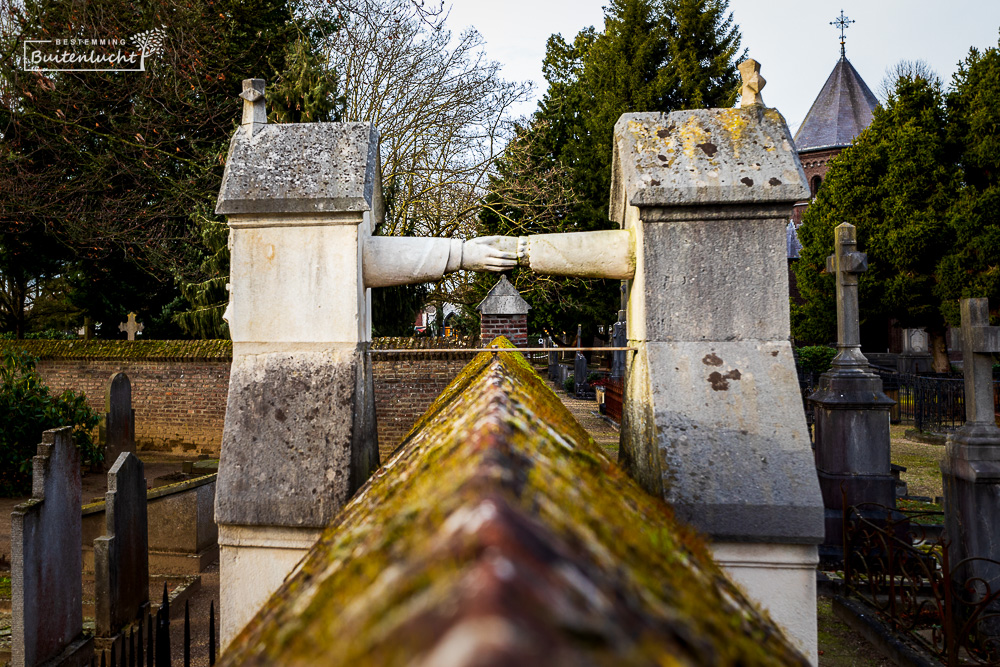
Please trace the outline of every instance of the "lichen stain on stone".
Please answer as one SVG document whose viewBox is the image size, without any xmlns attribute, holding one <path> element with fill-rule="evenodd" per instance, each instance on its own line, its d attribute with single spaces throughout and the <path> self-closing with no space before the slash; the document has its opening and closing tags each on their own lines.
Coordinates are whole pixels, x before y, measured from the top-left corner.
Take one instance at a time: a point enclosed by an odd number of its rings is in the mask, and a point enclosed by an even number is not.
<svg viewBox="0 0 1000 667">
<path fill-rule="evenodd" d="M 724 363 L 723 360 L 714 353 L 710 353 L 703 358 L 702 361 L 705 365 L 720 366 Z"/>
<path fill-rule="evenodd" d="M 728 390 L 729 384 L 722 374 L 717 371 L 713 371 L 707 378 L 710 383 L 713 390 L 716 391 L 724 391 Z"/>
<path fill-rule="evenodd" d="M 715 144 L 710 142 L 706 142 L 698 144 L 698 148 L 701 148 L 706 155 L 710 158 L 714 156 L 718 150 Z"/>
<path fill-rule="evenodd" d="M 505 663 L 549 664 L 555 654 L 563 664 L 626 665 L 724 665 L 807 664 L 764 613 L 753 607 L 711 559 L 703 538 L 675 519 L 668 505 L 646 493 L 604 454 L 518 352 L 477 354 L 419 421 L 394 456 L 351 499 L 296 570 L 227 649 L 219 665 L 431 665 L 451 634 L 482 618 L 496 619 L 507 629 L 501 634 L 470 633 L 474 655 L 503 655 Z M 503 338 L 494 343 L 513 349 Z"/>
<path fill-rule="evenodd" d="M 754 185 L 754 181 L 750 178 L 748 177 L 744 177 L 739 180 L 745 185 L 749 187 Z"/>
<path fill-rule="evenodd" d="M 771 177 L 769 180 L 769 185 L 776 187 L 782 184 L 782 183 L 779 179 L 775 177 Z"/>
<path fill-rule="evenodd" d="M 715 371 L 708 376 L 708 380 L 711 384 L 713 391 L 725 391 L 729 389 L 729 384 L 728 380 L 740 380 L 742 376 L 741 372 L 737 369 L 732 369 L 725 374 Z"/>
</svg>

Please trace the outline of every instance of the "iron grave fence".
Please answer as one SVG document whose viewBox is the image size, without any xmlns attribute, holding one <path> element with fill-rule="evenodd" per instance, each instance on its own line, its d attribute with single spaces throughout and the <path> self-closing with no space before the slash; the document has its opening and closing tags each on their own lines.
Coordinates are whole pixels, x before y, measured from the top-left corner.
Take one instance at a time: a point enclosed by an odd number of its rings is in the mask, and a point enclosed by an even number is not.
<svg viewBox="0 0 1000 667">
<path fill-rule="evenodd" d="M 950 667 L 961 665 L 1000 665 L 1000 592 L 992 581 L 966 574 L 974 561 L 1000 567 L 1000 563 L 980 558 L 971 558 L 952 564 L 949 559 L 947 541 L 931 526 L 944 518 L 941 512 L 900 510 L 870 503 L 845 508 L 843 515 L 844 537 L 844 586 L 846 594 L 862 601 L 897 632 L 906 635 Z"/>
</svg>

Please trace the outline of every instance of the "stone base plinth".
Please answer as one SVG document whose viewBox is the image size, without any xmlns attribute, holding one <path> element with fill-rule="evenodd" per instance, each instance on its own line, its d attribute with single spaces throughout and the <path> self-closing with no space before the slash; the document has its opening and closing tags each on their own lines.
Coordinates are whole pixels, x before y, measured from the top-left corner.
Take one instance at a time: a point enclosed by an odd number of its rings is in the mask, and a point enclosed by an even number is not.
<svg viewBox="0 0 1000 667">
<path fill-rule="evenodd" d="M 825 510 L 825 551 L 841 552 L 843 542 L 842 519 L 843 508 L 864 503 L 876 503 L 890 508 L 895 506 L 895 481 L 891 473 L 890 455 L 889 412 L 894 403 L 882 390 L 881 380 L 873 374 L 862 372 L 834 372 L 822 374 L 818 388 L 808 399 L 814 406 L 815 424 L 815 459 Z"/>
<path fill-rule="evenodd" d="M 789 341 L 634 342 L 639 349 L 628 365 L 619 462 L 650 493 L 661 496 L 673 506 L 677 515 L 717 541 L 816 544 L 822 540 L 822 505 Z"/>
<path fill-rule="evenodd" d="M 773 620 L 784 628 L 786 634 L 809 659 L 815 665 L 818 659 L 816 600 L 816 566 L 818 562 L 817 547 L 813 545 L 719 542 L 711 545 L 715 560 L 752 600 L 767 610 Z"/>
<path fill-rule="evenodd" d="M 322 531 L 315 529 L 300 529 L 281 527 L 219 525 L 220 554 L 220 645 L 223 650 L 280 586 L 286 577 L 315 543 Z"/>
<path fill-rule="evenodd" d="M 981 580 L 977 587 L 988 586 L 993 592 L 1000 587 L 1000 565 L 981 560 L 962 561 L 972 558 L 1000 561 L 1000 465 L 1000 461 L 968 459 L 969 455 L 1000 456 L 1000 440 L 995 429 L 969 424 L 948 439 L 948 454 L 941 464 L 944 495 L 945 523 L 946 536 L 949 543 L 949 558 L 952 565 L 960 587 L 971 579 Z M 995 618 L 988 620 L 994 626 L 989 630 L 994 633 L 1000 632 L 1000 624 Z M 991 612 L 1000 614 L 1000 604 Z"/>
</svg>

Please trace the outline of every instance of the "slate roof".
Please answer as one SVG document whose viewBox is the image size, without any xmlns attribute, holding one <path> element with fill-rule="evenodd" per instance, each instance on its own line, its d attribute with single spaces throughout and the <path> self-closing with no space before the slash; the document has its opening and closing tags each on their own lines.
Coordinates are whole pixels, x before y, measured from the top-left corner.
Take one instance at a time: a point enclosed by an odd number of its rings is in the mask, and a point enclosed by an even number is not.
<svg viewBox="0 0 1000 667">
<path fill-rule="evenodd" d="M 878 103 L 875 96 L 855 69 L 846 58 L 841 58 L 834 68 L 794 137 L 797 152 L 828 148 L 846 147 L 871 123 L 873 110 Z"/>
<path fill-rule="evenodd" d="M 515 287 L 507 280 L 506 276 L 501 275 L 500 280 L 493 286 L 484 299 L 476 308 L 481 314 L 490 315 L 503 315 L 526 314 L 531 307 L 523 298 Z"/>
</svg>

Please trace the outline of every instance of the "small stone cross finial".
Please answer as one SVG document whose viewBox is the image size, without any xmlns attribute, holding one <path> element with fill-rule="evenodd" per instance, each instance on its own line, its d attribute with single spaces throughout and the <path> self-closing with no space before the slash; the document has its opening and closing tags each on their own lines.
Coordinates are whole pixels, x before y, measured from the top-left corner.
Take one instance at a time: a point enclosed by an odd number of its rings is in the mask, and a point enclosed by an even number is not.
<svg viewBox="0 0 1000 667">
<path fill-rule="evenodd" d="M 965 393 L 966 423 L 968 427 L 977 429 L 979 436 L 988 432 L 995 437 L 1000 435 L 995 423 L 994 406 L 994 393 L 992 375 L 992 355 L 1000 352 L 1000 327 L 989 326 L 989 312 L 988 299 L 984 298 L 960 299 L 962 348 L 963 356 L 963 372 L 965 380 Z"/>
<path fill-rule="evenodd" d="M 741 107 L 745 107 L 756 104 L 763 104 L 763 100 L 761 95 L 761 91 L 766 84 L 766 80 L 760 75 L 760 64 L 753 59 L 748 59 L 739 64 L 738 68 L 740 72 L 743 82 L 741 90 L 742 97 L 741 102 Z"/>
<path fill-rule="evenodd" d="M 826 270 L 836 276 L 838 352 L 832 363 L 834 372 L 868 372 L 868 362 L 860 350 L 858 291 L 858 275 L 868 269 L 866 253 L 857 252 L 856 228 L 848 223 L 843 223 L 835 229 L 835 253 L 827 258 Z"/>
<path fill-rule="evenodd" d="M 241 126 L 248 127 L 255 133 L 261 125 L 266 124 L 266 110 L 264 94 L 265 81 L 261 79 L 247 79 L 242 81 L 243 91 L 239 96 L 244 100 Z"/>
<path fill-rule="evenodd" d="M 128 314 L 127 322 L 119 324 L 119 331 L 126 332 L 128 335 L 128 340 L 134 341 L 136 333 L 143 331 L 143 324 L 136 321 L 136 314 L 133 312 Z"/>
</svg>

